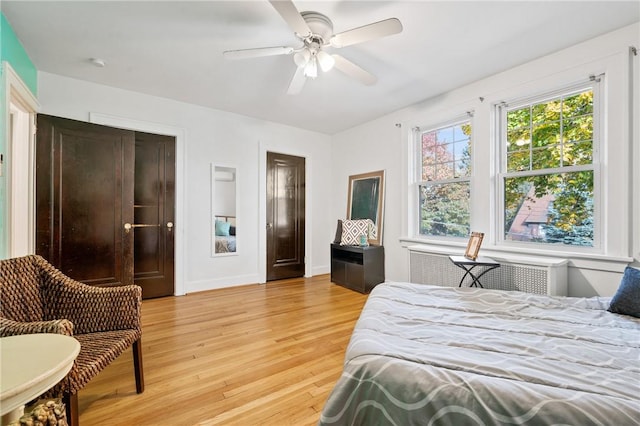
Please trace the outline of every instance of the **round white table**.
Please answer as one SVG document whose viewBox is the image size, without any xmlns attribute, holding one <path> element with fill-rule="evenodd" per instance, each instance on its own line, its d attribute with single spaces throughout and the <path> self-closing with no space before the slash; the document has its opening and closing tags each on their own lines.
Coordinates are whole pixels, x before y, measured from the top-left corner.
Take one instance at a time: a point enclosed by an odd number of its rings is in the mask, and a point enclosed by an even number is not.
<svg viewBox="0 0 640 426">
<path fill-rule="evenodd" d="M 80 350 L 80 343 L 72 337 L 56 334 L 27 334 L 0 338 L 0 413 L 3 425 L 17 420 L 23 413 L 25 404 L 34 399 L 52 387 L 65 377 L 72 367 L 74 361 Z"/>
</svg>

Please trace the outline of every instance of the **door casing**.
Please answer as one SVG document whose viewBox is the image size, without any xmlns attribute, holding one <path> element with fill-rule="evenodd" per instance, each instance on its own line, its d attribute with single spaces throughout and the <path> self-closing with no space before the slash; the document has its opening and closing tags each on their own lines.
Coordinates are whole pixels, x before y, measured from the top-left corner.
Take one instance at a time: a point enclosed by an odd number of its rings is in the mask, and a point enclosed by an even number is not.
<svg viewBox="0 0 640 426">
<path fill-rule="evenodd" d="M 9 63 L 5 61 L 2 65 L 4 78 L 5 96 L 1 101 L 4 105 L 5 140 L 7 144 L 2 167 L 7 184 L 5 188 L 6 200 L 10 200 L 6 206 L 6 210 L 0 212 L 5 215 L 4 232 L 0 232 L 0 258 L 16 257 L 34 253 L 35 249 L 35 118 L 39 105 L 38 101 Z M 11 132 L 10 123 L 12 116 L 12 111 L 19 113 L 20 117 L 17 130 L 21 135 L 19 140 L 15 140 Z M 19 148 L 15 147 L 16 143 L 22 144 Z M 0 210 L 4 208 L 0 204 Z"/>
</svg>

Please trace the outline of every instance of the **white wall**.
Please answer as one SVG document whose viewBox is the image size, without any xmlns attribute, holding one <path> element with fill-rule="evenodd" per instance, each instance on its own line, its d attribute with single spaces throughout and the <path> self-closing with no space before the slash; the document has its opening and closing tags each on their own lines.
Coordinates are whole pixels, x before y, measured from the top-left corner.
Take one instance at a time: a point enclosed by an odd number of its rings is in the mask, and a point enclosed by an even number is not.
<svg viewBox="0 0 640 426">
<path fill-rule="evenodd" d="M 489 256 L 493 252 L 519 251 L 496 244 L 494 189 L 495 175 L 493 121 L 494 105 L 506 100 L 550 91 L 604 72 L 607 116 L 604 124 L 606 144 L 602 157 L 604 183 L 602 220 L 605 229 L 602 252 L 597 254 L 559 253 L 554 255 L 570 259 L 569 280 L 569 294 L 575 296 L 612 295 L 617 288 L 624 266 L 638 256 L 640 241 L 633 241 L 632 235 L 638 237 L 639 215 L 637 210 L 640 185 L 636 167 L 631 168 L 632 154 L 638 160 L 640 154 L 632 149 L 632 142 L 638 147 L 638 110 L 633 113 L 635 124 L 631 119 L 631 104 L 638 104 L 638 59 L 629 54 L 629 46 L 640 47 L 640 24 L 635 24 L 465 86 L 336 135 L 332 139 L 333 187 L 333 219 L 345 218 L 347 179 L 349 175 L 386 168 L 386 202 L 384 239 L 387 280 L 409 280 L 407 245 L 417 243 L 408 206 L 412 194 L 409 190 L 410 174 L 409 159 L 412 127 L 435 125 L 473 110 L 473 134 L 472 229 L 487 233 L 482 248 L 482 253 Z M 438 247 L 443 242 L 420 240 L 427 246 Z M 463 251 L 466 242 L 453 243 Z M 635 63 L 633 78 L 630 71 L 630 63 Z M 524 249 L 525 253 L 532 254 L 532 250 Z M 633 91 L 635 100 L 628 94 Z"/>
<path fill-rule="evenodd" d="M 307 157 L 307 214 L 306 235 L 307 275 L 329 272 L 329 244 L 334 226 L 329 213 L 331 197 L 330 136 L 189 104 L 95 84 L 39 71 L 38 85 L 41 113 L 89 122 L 89 113 L 107 114 L 141 122 L 157 123 L 182 129 L 184 133 L 184 175 L 176 177 L 184 181 L 184 220 L 176 225 L 176 231 L 183 233 L 184 282 L 175 285 L 184 287 L 185 293 L 233 285 L 263 281 L 265 263 L 264 238 L 264 209 L 260 209 L 265 183 L 263 151 L 268 150 Z M 243 224 L 238 236 L 238 256 L 211 258 L 211 163 L 237 166 L 238 223 Z M 323 167 L 312 167 L 317 164 Z"/>
<path fill-rule="evenodd" d="M 347 210 L 348 176 L 385 169 L 385 192 L 383 245 L 385 249 L 385 275 L 388 280 L 408 280 L 407 262 L 399 240 L 402 228 L 401 218 L 403 201 L 403 189 L 407 185 L 402 173 L 403 163 L 402 149 L 404 129 L 396 126 L 397 121 L 391 116 L 387 116 L 341 133 L 334 136 L 332 165 L 333 169 L 332 181 L 333 191 L 333 222 L 346 218 Z"/>
</svg>

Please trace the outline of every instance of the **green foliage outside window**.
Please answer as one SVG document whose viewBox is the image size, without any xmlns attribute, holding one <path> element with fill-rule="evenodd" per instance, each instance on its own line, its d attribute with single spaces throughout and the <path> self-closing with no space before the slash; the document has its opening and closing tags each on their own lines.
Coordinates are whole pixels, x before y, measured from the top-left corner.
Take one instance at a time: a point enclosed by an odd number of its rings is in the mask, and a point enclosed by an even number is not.
<svg viewBox="0 0 640 426">
<path fill-rule="evenodd" d="M 593 214 L 594 176 L 592 170 L 571 171 L 572 167 L 593 164 L 593 90 L 586 90 L 581 92 L 511 110 L 506 113 L 506 172 L 512 175 L 504 179 L 504 210 L 505 238 L 512 239 L 573 245 L 593 246 Z M 527 221 L 534 211 L 546 204 L 546 223 L 541 223 L 538 218 Z M 539 226 L 539 231 L 526 238 L 521 231 L 525 227 Z M 548 169 L 549 173 L 537 174 Z"/>
<path fill-rule="evenodd" d="M 469 182 L 455 182 L 454 183 L 427 185 L 420 185 L 421 222 L 420 231 L 421 235 L 440 236 L 468 237 L 470 229 L 470 187 Z"/>
<path fill-rule="evenodd" d="M 471 125 L 469 121 L 455 125 L 441 128 L 423 133 L 421 137 L 422 168 L 421 177 L 423 184 L 419 185 L 420 224 L 419 231 L 421 235 L 467 237 L 470 229 L 470 186 L 469 179 L 471 172 L 470 152 L 471 148 Z"/>
</svg>

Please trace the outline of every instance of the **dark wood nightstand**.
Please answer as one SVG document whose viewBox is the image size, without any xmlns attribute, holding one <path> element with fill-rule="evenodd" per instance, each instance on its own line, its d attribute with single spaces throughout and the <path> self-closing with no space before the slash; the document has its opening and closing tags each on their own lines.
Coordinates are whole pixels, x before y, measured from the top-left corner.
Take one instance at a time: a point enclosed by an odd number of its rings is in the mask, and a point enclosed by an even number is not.
<svg viewBox="0 0 640 426">
<path fill-rule="evenodd" d="M 331 281 L 335 283 L 356 291 L 363 293 L 368 293 L 378 284 L 384 282 L 385 278 L 384 273 L 384 246 L 368 246 L 364 247 L 356 246 L 342 246 L 338 244 L 331 244 Z"/>
</svg>

